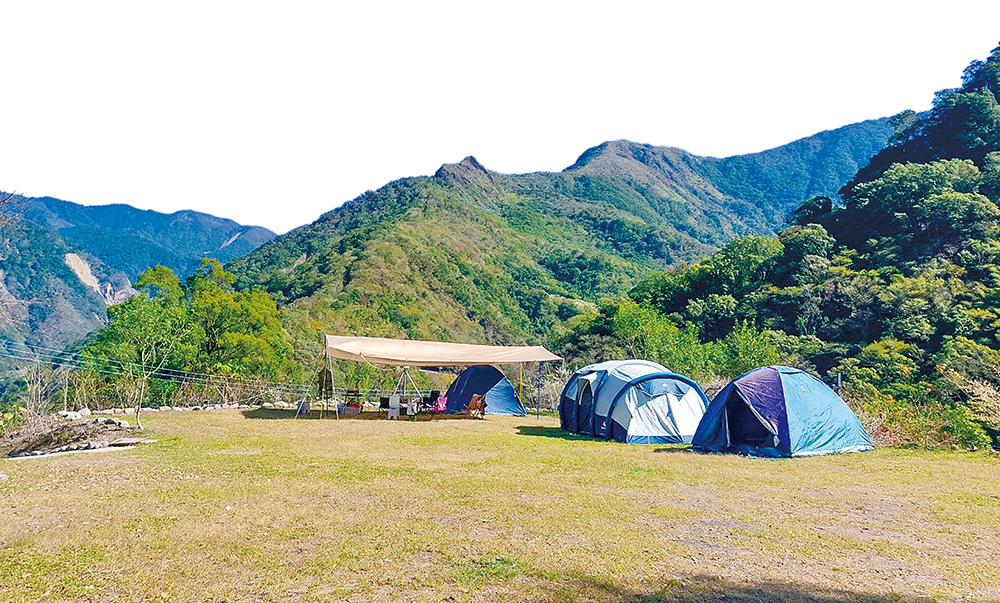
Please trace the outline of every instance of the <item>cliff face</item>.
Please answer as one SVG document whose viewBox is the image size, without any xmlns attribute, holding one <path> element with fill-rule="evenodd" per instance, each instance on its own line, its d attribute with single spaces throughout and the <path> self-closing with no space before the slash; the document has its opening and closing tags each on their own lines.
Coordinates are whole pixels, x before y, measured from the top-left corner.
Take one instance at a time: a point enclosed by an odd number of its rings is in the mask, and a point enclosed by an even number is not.
<svg viewBox="0 0 1000 603">
<path fill-rule="evenodd" d="M 114 273 L 108 280 L 100 281 L 94 275 L 90 265 L 83 257 L 75 253 L 66 253 L 65 258 L 66 264 L 80 280 L 84 284 L 97 293 L 108 307 L 124 301 L 137 293 L 128 278 L 122 273 Z"/>
</svg>

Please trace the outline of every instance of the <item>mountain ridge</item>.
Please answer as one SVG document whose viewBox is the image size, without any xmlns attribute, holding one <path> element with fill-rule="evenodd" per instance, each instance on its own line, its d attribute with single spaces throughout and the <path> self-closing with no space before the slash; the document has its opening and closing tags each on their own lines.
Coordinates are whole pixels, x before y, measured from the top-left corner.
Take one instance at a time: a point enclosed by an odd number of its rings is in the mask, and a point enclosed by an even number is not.
<svg viewBox="0 0 1000 603">
<path fill-rule="evenodd" d="M 0 272 L 4 276 L 0 298 L 0 332 L 5 336 L 55 348 L 65 346 L 105 323 L 106 308 L 134 294 L 132 283 L 143 270 L 158 265 L 169 267 L 184 278 L 196 268 L 201 257 L 210 256 L 226 262 L 275 237 L 274 232 L 255 226 L 242 226 L 232 220 L 190 210 L 183 210 L 169 214 L 122 205 L 85 206 L 49 197 L 32 198 L 3 194 L 8 201 L 3 208 L 6 219 L 0 221 Z"/>
<path fill-rule="evenodd" d="M 859 123 L 820 136 L 787 152 L 752 156 L 738 169 L 670 147 L 656 147 L 628 141 L 609 141 L 586 150 L 574 164 L 563 171 L 507 174 L 490 171 L 472 156 L 441 166 L 433 175 L 399 179 L 361 195 L 228 264 L 240 287 L 262 286 L 280 301 L 286 326 L 300 348 L 315 354 L 321 332 L 491 343 L 543 342 L 584 305 L 596 302 L 604 295 L 622 295 L 646 273 L 682 262 L 696 261 L 737 235 L 773 232 L 796 205 L 789 198 L 798 192 L 834 195 L 867 150 L 881 148 L 892 132 L 887 119 Z M 788 156 L 800 167 L 794 183 L 760 177 Z M 758 183 L 756 203 L 725 194 L 722 189 Z M 727 169 L 742 179 L 735 183 L 725 181 Z M 851 171 L 844 179 L 829 177 Z"/>
</svg>

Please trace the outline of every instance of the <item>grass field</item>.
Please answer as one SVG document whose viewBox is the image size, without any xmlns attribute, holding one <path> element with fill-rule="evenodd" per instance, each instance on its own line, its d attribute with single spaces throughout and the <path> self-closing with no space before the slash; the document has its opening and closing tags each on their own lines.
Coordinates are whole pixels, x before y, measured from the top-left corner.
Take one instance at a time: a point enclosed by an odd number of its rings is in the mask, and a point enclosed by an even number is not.
<svg viewBox="0 0 1000 603">
<path fill-rule="evenodd" d="M 119 452 L 88 453 L 2 462 L 0 488 L 0 598 L 4 601 L 611 601 L 1000 601 L 1000 461 L 997 456 L 884 449 L 869 453 L 778 461 L 695 454 L 673 448 L 622 445 L 563 435 L 552 417 L 437 421 L 293 420 L 279 411 L 152 414 L 146 434 L 158 442 Z"/>
</svg>

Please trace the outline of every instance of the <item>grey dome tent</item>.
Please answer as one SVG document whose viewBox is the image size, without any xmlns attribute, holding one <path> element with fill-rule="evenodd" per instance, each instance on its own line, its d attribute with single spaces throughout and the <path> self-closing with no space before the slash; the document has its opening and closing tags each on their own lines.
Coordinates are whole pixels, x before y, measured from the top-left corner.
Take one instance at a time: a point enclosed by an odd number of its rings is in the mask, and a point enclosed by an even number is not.
<svg viewBox="0 0 1000 603">
<path fill-rule="evenodd" d="M 818 455 L 869 450 L 874 447 L 871 439 L 849 407 L 834 391 L 814 377 L 800 370 L 784 366 L 769 366 L 752 370 L 735 379 L 715 397 L 699 425 L 692 444 L 695 450 L 711 452 L 728 452 L 753 456 L 781 457 Z"/>
<path fill-rule="evenodd" d="M 673 373 L 657 363 L 641 360 L 606 361 L 584 367 L 571 376 L 561 394 L 559 405 L 560 423 L 563 430 L 627 443 L 644 444 L 663 444 L 690 443 L 708 404 L 708 399 L 697 383 L 687 377 Z"/>
</svg>

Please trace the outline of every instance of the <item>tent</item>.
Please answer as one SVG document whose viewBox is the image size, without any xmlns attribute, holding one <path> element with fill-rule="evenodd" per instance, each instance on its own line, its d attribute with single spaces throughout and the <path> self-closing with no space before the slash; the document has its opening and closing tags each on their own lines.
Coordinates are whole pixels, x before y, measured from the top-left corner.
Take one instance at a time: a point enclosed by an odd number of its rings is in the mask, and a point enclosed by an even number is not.
<svg viewBox="0 0 1000 603">
<path fill-rule="evenodd" d="M 641 360 L 606 361 L 584 367 L 571 376 L 561 394 L 559 405 L 560 422 L 563 430 L 634 444 L 659 444 L 690 443 L 696 428 L 708 404 L 707 398 L 697 383 L 684 376 L 673 373 L 657 363 Z"/>
<path fill-rule="evenodd" d="M 692 445 L 695 449 L 712 452 L 728 452 L 757 456 L 778 457 L 803 456 L 871 450 L 874 446 L 871 439 L 847 405 L 832 389 L 803 371 L 785 366 L 768 366 L 747 372 L 730 383 L 713 400 L 697 429 Z"/>
<path fill-rule="evenodd" d="M 449 388 L 446 394 L 447 400 L 446 413 L 465 412 L 474 394 L 484 395 L 486 400 L 486 413 L 522 416 L 526 415 L 526 411 L 509 380 L 497 369 L 491 366 L 475 365 L 463 370 Z"/>
</svg>

